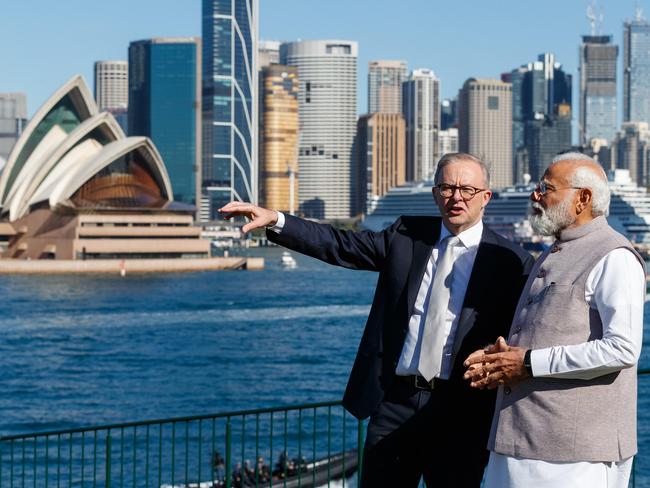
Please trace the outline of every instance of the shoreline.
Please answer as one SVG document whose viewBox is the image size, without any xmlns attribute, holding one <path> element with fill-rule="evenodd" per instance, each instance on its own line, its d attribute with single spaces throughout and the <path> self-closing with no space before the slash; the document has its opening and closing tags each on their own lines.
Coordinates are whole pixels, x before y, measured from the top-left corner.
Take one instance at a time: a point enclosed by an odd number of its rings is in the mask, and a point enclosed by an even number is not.
<svg viewBox="0 0 650 488">
<path fill-rule="evenodd" d="M 103 260 L 14 260 L 7 259 L 0 260 L 0 275 L 66 274 L 127 274 L 211 271 L 234 270 L 262 270 L 265 264 L 263 257 L 253 257 L 235 256 L 231 257 L 197 258 L 189 259 L 178 258 L 172 259 L 147 259 Z"/>
</svg>

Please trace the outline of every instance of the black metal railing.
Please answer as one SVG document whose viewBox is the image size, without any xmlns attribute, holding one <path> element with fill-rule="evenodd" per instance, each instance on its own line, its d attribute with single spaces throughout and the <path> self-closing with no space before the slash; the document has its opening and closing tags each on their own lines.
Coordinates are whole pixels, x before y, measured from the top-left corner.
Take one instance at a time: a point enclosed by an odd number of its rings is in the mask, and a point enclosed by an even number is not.
<svg viewBox="0 0 650 488">
<path fill-rule="evenodd" d="M 363 456 L 364 422 L 357 420 L 344 410 L 340 401 L 335 401 L 146 421 L 0 437 L 0 488 L 81 487 L 188 488 L 305 487 L 328 486 L 337 479 L 343 487 L 358 485 L 358 472 Z M 639 381 L 639 436 L 641 442 L 650 440 L 650 428 L 641 413 L 650 411 L 650 383 Z M 649 483 L 640 480 L 650 480 L 650 462 L 642 451 L 635 459 L 630 485 L 634 487 Z M 650 368 L 638 371 L 640 377 L 650 375 Z"/>
<path fill-rule="evenodd" d="M 341 402 L 324 402 L 283 407 L 240 411 L 208 415 L 116 424 L 31 434 L 0 437 L 0 487 L 79 487 L 234 488 L 254 486 L 307 487 L 328 485 L 333 480 L 342 480 L 343 486 L 356 482 L 351 477 L 360 465 L 363 437 L 363 423 L 354 418 L 342 408 Z"/>
</svg>

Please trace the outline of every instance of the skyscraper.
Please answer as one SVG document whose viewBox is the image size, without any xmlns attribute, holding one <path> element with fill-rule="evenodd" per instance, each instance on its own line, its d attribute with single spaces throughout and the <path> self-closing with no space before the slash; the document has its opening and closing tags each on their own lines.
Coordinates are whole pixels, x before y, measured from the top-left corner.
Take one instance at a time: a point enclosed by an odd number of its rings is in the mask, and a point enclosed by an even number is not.
<svg viewBox="0 0 650 488">
<path fill-rule="evenodd" d="M 203 103 L 203 192 L 209 203 L 211 218 L 216 217 L 216 209 L 231 200 L 258 201 L 258 169 L 257 156 L 258 132 L 258 0 L 202 0 L 203 65 L 202 97 Z"/>
<path fill-rule="evenodd" d="M 95 99 L 98 105 L 99 110 L 102 111 L 120 108 L 124 109 L 128 108 L 128 62 L 115 60 L 113 61 L 98 61 L 94 63 L 95 91 Z"/>
<path fill-rule="evenodd" d="M 561 64 L 556 62 L 553 53 L 539 54 L 537 61 L 522 66 L 502 76 L 502 80 L 512 82 L 512 101 L 514 176 L 514 182 L 522 182 L 524 172 L 529 173 L 534 180 L 539 179 L 556 154 L 571 147 L 571 76 L 563 71 Z"/>
<path fill-rule="evenodd" d="M 464 84 L 459 94 L 459 151 L 468 152 L 482 158 L 490 165 L 491 175 L 491 184 L 493 189 L 513 185 L 512 147 L 512 84 L 498 80 L 469 78 Z"/>
<path fill-rule="evenodd" d="M 0 93 L 0 173 L 14 145 L 22 133 L 27 121 L 27 107 L 26 94 L 22 93 Z"/>
<path fill-rule="evenodd" d="M 571 107 L 567 104 L 561 104 L 556 109 L 555 113 L 551 115 L 538 113 L 531 119 L 525 121 L 525 145 L 526 171 L 533 181 L 539 181 L 556 155 L 571 148 Z M 516 182 L 523 182 L 523 167 L 521 173 L 514 175 Z"/>
<path fill-rule="evenodd" d="M 357 59 L 358 47 L 356 42 L 339 40 L 323 40 L 319 41 L 302 41 L 283 44 L 280 51 L 281 64 L 297 67 L 300 84 L 299 97 L 299 107 L 300 131 L 298 156 L 300 172 L 299 189 L 301 210 L 306 216 L 329 219 L 350 217 L 355 199 L 353 192 L 356 176 L 354 165 L 353 143 L 355 138 L 357 117 Z"/>
<path fill-rule="evenodd" d="M 440 127 L 440 101 L 439 96 L 440 82 L 431 69 L 415 69 L 403 84 L 403 113 L 406 123 L 406 149 L 407 181 L 422 181 L 431 179 L 435 172 L 438 156 L 437 132 Z"/>
<path fill-rule="evenodd" d="M 458 120 L 457 104 L 457 100 L 455 99 L 443 99 L 441 103 L 441 118 L 440 125 L 441 130 L 447 130 L 451 128 L 457 128 Z M 441 150 L 441 154 L 445 153 Z"/>
<path fill-rule="evenodd" d="M 129 134 L 152 138 L 164 161 L 172 183 L 175 200 L 198 206 L 200 201 L 200 150 L 201 146 L 200 103 L 200 40 L 196 38 L 155 38 L 131 43 L 129 49 Z"/>
<path fill-rule="evenodd" d="M 449 128 L 438 132 L 438 137 L 439 151 L 441 156 L 448 153 L 454 153 L 459 151 L 459 146 L 458 129 L 454 127 Z"/>
<path fill-rule="evenodd" d="M 279 64 L 280 60 L 280 55 L 279 53 L 281 42 L 277 41 L 270 41 L 260 41 L 258 49 L 258 66 L 260 70 L 265 67 L 271 64 Z"/>
<path fill-rule="evenodd" d="M 400 113 L 391 113 L 377 112 L 360 117 L 358 124 L 357 146 L 359 175 L 358 180 L 358 211 L 365 214 L 371 211 L 380 197 L 386 194 L 391 187 L 404 185 L 406 173 L 405 160 L 405 121 Z"/>
<path fill-rule="evenodd" d="M 118 122 L 126 133 L 128 133 L 128 98 L 129 94 L 128 77 L 128 61 L 113 60 L 111 61 L 97 61 L 94 65 L 94 92 L 95 100 L 100 111 L 107 111 L 113 114 Z"/>
<path fill-rule="evenodd" d="M 616 130 L 617 107 L 616 102 L 616 66 L 618 51 L 618 46 L 611 44 L 612 38 L 608 35 L 590 35 L 582 37 L 583 41 L 580 47 L 580 107 L 579 128 L 581 144 L 586 145 L 593 139 L 601 139 L 609 142 L 613 140 Z"/>
<path fill-rule="evenodd" d="M 612 144 L 611 151 L 611 161 L 612 169 L 628 169 L 632 180 L 641 186 L 650 186 L 650 133 L 649 124 L 646 122 L 628 121 L 630 122 L 623 122 L 621 130 L 618 133 Z"/>
<path fill-rule="evenodd" d="M 402 109 L 402 83 L 407 79 L 407 64 L 403 61 L 397 61 L 382 60 L 369 62 L 368 83 L 368 113 L 382 112 L 387 113 L 401 113 Z"/>
<path fill-rule="evenodd" d="M 260 159 L 262 165 L 260 179 L 260 205 L 293 214 L 298 207 L 299 192 L 298 183 L 298 99 L 299 85 L 296 68 L 278 64 L 272 64 L 262 68 L 262 99 L 260 117 L 263 122 L 261 129 L 261 145 L 262 153 Z"/>
<path fill-rule="evenodd" d="M 638 12 L 636 20 L 624 23 L 623 42 L 623 121 L 635 121 L 650 122 L 650 25 Z"/>
</svg>

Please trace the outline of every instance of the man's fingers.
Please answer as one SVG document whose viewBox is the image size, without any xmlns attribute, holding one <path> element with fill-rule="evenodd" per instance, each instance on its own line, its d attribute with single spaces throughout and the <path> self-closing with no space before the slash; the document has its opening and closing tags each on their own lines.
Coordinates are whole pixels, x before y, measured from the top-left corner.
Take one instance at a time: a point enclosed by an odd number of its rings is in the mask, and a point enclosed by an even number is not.
<svg viewBox="0 0 650 488">
<path fill-rule="evenodd" d="M 485 352 L 481 349 L 478 350 L 470 354 L 464 362 L 464 366 L 467 367 L 473 364 L 485 362 L 484 361 Z"/>
</svg>

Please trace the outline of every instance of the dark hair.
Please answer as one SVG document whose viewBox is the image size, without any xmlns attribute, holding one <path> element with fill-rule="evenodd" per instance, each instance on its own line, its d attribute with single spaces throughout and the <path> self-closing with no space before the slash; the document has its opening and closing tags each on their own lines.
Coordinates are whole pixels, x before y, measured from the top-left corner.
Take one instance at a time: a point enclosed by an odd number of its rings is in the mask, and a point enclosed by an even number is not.
<svg viewBox="0 0 650 488">
<path fill-rule="evenodd" d="M 483 173 L 486 188 L 490 188 L 490 174 L 488 165 L 478 157 L 468 153 L 457 152 L 459 153 L 447 153 L 442 156 L 438 163 L 434 178 L 434 184 L 438 184 L 438 179 L 443 168 L 448 165 L 463 161 L 470 161 L 479 165 Z"/>
</svg>

